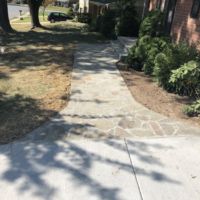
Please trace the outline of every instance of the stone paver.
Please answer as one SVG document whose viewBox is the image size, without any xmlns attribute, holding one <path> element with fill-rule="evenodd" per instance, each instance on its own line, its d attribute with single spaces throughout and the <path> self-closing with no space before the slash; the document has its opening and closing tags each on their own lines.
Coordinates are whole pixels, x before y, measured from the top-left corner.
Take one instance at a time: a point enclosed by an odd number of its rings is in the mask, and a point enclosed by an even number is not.
<svg viewBox="0 0 200 200">
<path fill-rule="evenodd" d="M 75 61 L 72 82 L 71 97 L 67 108 L 62 111 L 58 116 L 28 136 L 29 138 L 37 140 L 48 138 L 51 140 L 59 139 L 61 137 L 85 137 L 89 138 L 110 137 L 116 137 L 133 136 L 137 137 L 146 136 L 160 136 L 194 134 L 200 134 L 200 129 L 173 120 L 149 110 L 135 101 L 128 89 L 115 65 L 117 58 L 109 44 L 83 44 L 78 47 L 78 50 L 75 56 Z"/>
</svg>

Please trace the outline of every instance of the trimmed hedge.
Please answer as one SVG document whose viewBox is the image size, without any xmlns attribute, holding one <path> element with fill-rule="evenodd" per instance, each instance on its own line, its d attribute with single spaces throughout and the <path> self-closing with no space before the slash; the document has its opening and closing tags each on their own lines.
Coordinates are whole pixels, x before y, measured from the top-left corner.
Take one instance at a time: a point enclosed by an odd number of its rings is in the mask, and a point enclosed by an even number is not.
<svg viewBox="0 0 200 200">
<path fill-rule="evenodd" d="M 168 39 L 164 38 L 159 38 L 157 37 L 153 38 L 150 36 L 146 35 L 146 36 L 141 37 L 137 42 L 135 46 L 131 48 L 127 61 L 129 65 L 131 65 L 134 69 L 139 70 L 141 71 L 142 69 L 145 73 L 146 74 L 150 75 L 153 73 L 154 67 L 154 62 L 155 58 L 158 53 L 163 51 L 164 48 L 166 48 Z"/>
<path fill-rule="evenodd" d="M 153 10 L 155 11 L 150 11 L 146 17 L 145 17 L 140 26 L 139 35 L 139 37 L 144 37 L 142 36 L 148 35 L 152 37 L 160 36 L 163 35 L 163 30 L 164 18 L 164 14 L 159 10 Z"/>
<path fill-rule="evenodd" d="M 185 108 L 184 113 L 190 116 L 196 116 L 200 115 L 200 55 L 195 46 L 191 46 L 185 43 L 175 44 L 171 42 L 169 38 L 161 37 L 163 34 L 162 30 L 163 26 L 163 14 L 159 11 L 156 10 L 149 13 L 147 17 L 142 21 L 139 32 L 139 38 L 135 46 L 131 48 L 127 59 L 127 63 L 136 70 L 144 71 L 145 74 L 149 75 L 153 75 L 157 80 L 159 85 L 168 91 L 176 93 L 180 95 L 187 95 L 197 100 L 191 105 Z"/>
<path fill-rule="evenodd" d="M 196 60 L 198 57 L 198 53 L 196 49 L 192 46 L 187 45 L 186 43 L 174 44 L 170 43 L 163 51 L 157 55 L 154 62 L 155 64 L 154 72 L 153 73 L 156 78 L 157 78 L 159 85 L 169 91 L 174 92 L 176 91 L 176 85 L 169 81 L 173 70 L 180 68 L 183 64 L 188 62 L 192 60 Z"/>
</svg>

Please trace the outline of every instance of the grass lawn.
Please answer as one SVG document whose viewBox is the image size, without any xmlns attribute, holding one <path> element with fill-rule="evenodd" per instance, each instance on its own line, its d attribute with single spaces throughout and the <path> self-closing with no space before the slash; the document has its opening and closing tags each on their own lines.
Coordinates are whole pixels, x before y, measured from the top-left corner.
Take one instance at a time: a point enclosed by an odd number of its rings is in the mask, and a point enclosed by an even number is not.
<svg viewBox="0 0 200 200">
<path fill-rule="evenodd" d="M 80 41 L 89 42 L 102 42 L 102 37 L 96 33 L 89 33 L 83 30 L 85 25 L 78 23 L 66 22 L 64 23 L 52 24 L 44 29 L 38 29 L 30 32 L 30 25 L 26 24 L 16 24 L 12 26 L 17 30 L 17 32 L 9 35 L 0 35 L 0 37 L 4 37 L 0 41 L 5 48 L 5 53 L 0 55 L 0 143 L 7 143 L 23 136 L 40 125 L 67 105 L 68 97 L 70 93 L 70 88 L 71 74 L 73 63 L 73 55 L 77 45 Z"/>
<path fill-rule="evenodd" d="M 46 10 L 51 11 L 57 11 L 66 13 L 68 10 L 68 8 L 64 7 L 54 6 L 51 5 L 47 6 Z"/>
<path fill-rule="evenodd" d="M 31 20 L 30 15 L 26 15 L 26 17 L 25 15 L 21 21 L 20 19 L 14 20 L 13 24 L 14 23 L 24 23 L 31 22 Z M 44 12 L 40 11 L 39 16 L 40 22 L 48 22 L 47 18 L 49 13 L 49 12 L 46 11 L 45 10 L 44 15 L 43 17 L 43 13 Z"/>
<path fill-rule="evenodd" d="M 49 13 L 52 11 L 56 11 L 66 13 L 68 13 L 68 9 L 70 8 L 63 7 L 53 6 L 49 5 L 45 10 L 45 11 L 43 14 L 43 7 L 41 7 L 39 14 L 40 23 L 41 22 L 48 22 L 47 18 Z M 24 19 L 22 20 L 19 19 L 14 21 L 14 23 L 24 23 L 31 22 L 31 19 L 29 15 L 22 18 Z M 44 16 L 42 15 L 44 14 Z"/>
</svg>

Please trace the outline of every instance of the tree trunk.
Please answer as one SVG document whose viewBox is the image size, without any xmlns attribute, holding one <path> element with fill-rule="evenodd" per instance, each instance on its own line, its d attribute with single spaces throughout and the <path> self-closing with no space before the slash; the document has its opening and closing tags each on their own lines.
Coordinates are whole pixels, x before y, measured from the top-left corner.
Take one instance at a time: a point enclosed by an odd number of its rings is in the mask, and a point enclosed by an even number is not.
<svg viewBox="0 0 200 200">
<path fill-rule="evenodd" d="M 42 2 L 42 0 L 36 0 L 38 1 L 34 0 L 30 0 L 28 1 L 30 12 L 31 17 L 32 29 L 37 27 L 41 27 L 41 25 L 39 19 L 39 9 Z"/>
<path fill-rule="evenodd" d="M 9 32 L 13 31 L 12 30 L 9 19 L 8 14 L 7 0 L 0 0 L 0 31 Z"/>
</svg>

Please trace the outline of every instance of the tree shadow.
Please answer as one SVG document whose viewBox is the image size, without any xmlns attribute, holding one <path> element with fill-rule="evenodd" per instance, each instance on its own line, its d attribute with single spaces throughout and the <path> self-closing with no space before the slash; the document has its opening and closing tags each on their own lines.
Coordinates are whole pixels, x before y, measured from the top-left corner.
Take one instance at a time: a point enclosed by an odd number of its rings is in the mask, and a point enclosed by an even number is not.
<svg viewBox="0 0 200 200">
<path fill-rule="evenodd" d="M 157 157 L 155 157 L 152 153 L 152 148 L 154 151 L 165 150 L 173 150 L 173 147 L 168 145 L 164 145 L 157 143 L 152 143 L 152 144 L 140 141 L 135 141 L 128 139 L 127 144 L 129 154 L 134 157 L 134 158 L 140 162 L 146 164 L 143 166 L 147 165 L 151 166 L 151 170 L 146 169 L 141 167 L 142 166 L 137 166 L 137 164 L 133 163 L 136 174 L 139 175 L 146 176 L 153 180 L 160 182 L 160 184 L 164 183 L 168 183 L 178 185 L 182 184 L 177 180 L 171 177 L 170 177 L 163 172 L 161 172 L 164 167 L 165 169 L 165 164 L 161 162 L 161 160 Z M 123 147 L 114 141 L 114 142 L 111 140 L 109 140 L 105 143 L 116 149 L 120 149 L 123 150 Z M 160 169 L 159 171 L 155 171 L 159 168 Z"/>
<path fill-rule="evenodd" d="M 18 50 L 18 52 L 13 51 L 5 53 L 1 60 L 2 64 L 7 67 L 15 69 L 15 71 L 19 71 L 25 69 L 41 67 L 41 66 L 45 67 L 53 65 L 56 65 L 58 69 L 59 68 L 69 71 L 70 70 L 66 66 L 70 65 L 71 67 L 70 61 L 71 63 L 73 59 L 73 55 L 71 51 L 68 51 L 63 47 L 55 49 L 51 48 L 53 49 L 43 48 L 42 47 L 38 49 L 32 48 L 24 50 Z"/>
<path fill-rule="evenodd" d="M 17 190 L 21 195 L 25 195 L 30 192 L 33 196 L 51 200 L 59 197 L 64 192 L 63 196 L 79 196 L 75 194 L 69 194 L 65 189 L 63 192 L 62 184 L 67 184 L 66 187 L 75 188 L 79 188 L 80 194 L 83 190 L 87 191 L 88 195 L 92 196 L 96 199 L 115 200 L 120 200 L 122 199 L 120 195 L 122 188 L 113 182 L 112 186 L 104 182 L 104 178 L 100 179 L 93 173 L 96 165 L 119 170 L 126 175 L 132 176 L 132 166 L 130 162 L 120 156 L 125 156 L 127 153 L 123 142 L 116 140 L 89 141 L 84 143 L 78 141 L 81 140 L 64 140 L 61 136 L 59 140 L 50 141 L 46 140 L 40 141 L 28 140 L 24 140 L 14 143 L 9 146 L 0 146 L 0 156 L 4 156 L 4 160 L 6 159 L 9 164 L 3 171 L 1 169 L 1 181 L 17 186 Z M 155 171 L 149 172 L 137 166 L 135 166 L 138 173 L 148 177 L 155 181 L 165 184 L 180 185 L 180 182 L 162 173 Z M 133 153 L 144 162 L 150 161 L 144 160 L 142 154 L 148 154 L 148 144 L 138 142 L 134 144 L 135 149 Z M 151 155 L 147 155 L 152 158 L 149 163 L 152 167 L 158 164 L 161 168 L 164 167 L 158 160 Z M 158 150 L 164 148 L 168 149 L 170 147 L 155 144 L 150 147 Z M 101 149 L 97 148 L 107 148 L 111 154 L 115 153 L 116 157 L 108 154 L 101 153 Z M 52 175 L 52 171 L 57 177 L 57 181 Z M 116 180 L 113 175 L 113 181 Z M 62 185 L 58 185 L 60 181 Z M 73 193 L 74 189 L 70 192 Z M 91 145 L 94 148 L 90 148 Z M 3 164 L 1 160 L 0 161 Z"/>
<path fill-rule="evenodd" d="M 37 100 L 29 97 L 25 97 L 21 95 L 17 94 L 12 96 L 10 96 L 5 93 L 0 92 L 0 144 L 2 144 L 10 142 L 18 138 L 24 137 L 27 133 L 40 125 L 50 117 L 56 114 L 56 112 L 52 110 L 46 110 L 41 108 L 40 106 L 40 102 Z"/>
<path fill-rule="evenodd" d="M 7 187 L 16 187 L 17 194 L 24 195 L 31 193 L 35 198 L 40 197 L 44 199 L 64 199 L 69 196 L 73 198 L 84 190 L 96 199 L 113 200 L 122 200 L 120 194 L 121 190 L 120 185 L 117 186 L 113 180 L 113 185 L 108 185 L 103 177 L 101 182 L 97 177 L 106 172 L 102 171 L 97 171 L 97 176 L 92 176 L 92 171 L 96 169 L 94 165 L 102 165 L 107 166 L 103 169 L 113 168 L 119 170 L 129 176 L 133 175 L 132 170 L 132 166 L 128 159 L 125 144 L 117 140 L 91 141 L 85 145 L 78 141 L 73 140 L 69 140 L 67 136 L 80 136 L 87 132 L 93 136 L 100 138 L 102 132 L 97 130 L 93 124 L 80 122 L 74 122 L 70 120 L 66 120 L 65 115 L 58 115 L 57 117 L 48 122 L 19 141 L 6 145 L 0 146 L 0 163 L 3 169 L 0 169 L 0 179 L 5 183 L 7 183 Z M 79 61 L 83 62 L 79 69 L 86 70 L 90 73 L 96 74 L 105 70 L 116 71 L 115 67 L 106 67 L 112 62 L 106 56 L 111 50 L 97 47 L 92 53 L 88 46 L 83 46 L 85 53 L 82 53 Z M 15 109 L 23 111 L 31 107 L 33 112 L 41 112 L 42 114 L 49 113 L 56 114 L 51 111 L 41 110 L 35 100 L 18 96 L 11 99 L 2 94 L 1 104 L 5 106 L 9 109 Z M 63 33 L 59 34 L 59 40 L 55 39 L 53 33 L 37 33 L 39 38 L 38 45 L 43 45 L 51 43 L 52 45 L 59 44 L 68 44 L 69 41 L 75 43 L 82 40 L 85 36 L 81 35 L 79 39 L 71 33 Z M 157 158 L 150 155 L 148 149 L 144 143 L 137 143 L 136 148 L 130 152 L 136 154 L 137 158 L 150 165 L 164 167 L 162 163 Z M 168 183 L 173 185 L 179 185 L 180 183 L 172 178 L 155 170 L 150 172 L 135 165 L 139 173 L 161 183 Z M 36 33 L 32 32 L 28 33 L 18 33 L 22 39 L 18 40 L 15 35 L 11 46 L 15 43 L 22 45 L 34 44 L 36 41 L 34 37 Z M 93 64 L 97 61 L 101 64 L 94 69 L 83 64 L 88 60 L 83 58 L 89 55 Z M 50 62 L 48 56 L 44 55 L 44 59 L 46 64 Z M 109 148 L 109 154 L 105 153 L 101 153 L 104 148 Z M 166 148 L 155 144 L 152 149 Z M 76 194 L 71 194 L 70 188 L 76 188 Z M 37 58 L 39 52 L 33 51 L 33 55 Z M 76 90 L 74 94 L 80 94 L 82 91 Z M 108 115 L 107 118 L 118 117 L 113 115 Z M 32 65 L 31 61 L 28 61 L 27 67 Z M 92 143 L 95 151 L 89 148 Z M 97 58 L 92 58 L 92 54 L 96 54 Z M 10 67 L 17 67 L 17 62 Z M 117 151 L 116 158 L 112 155 Z M 15 117 L 12 119 L 20 121 L 22 121 Z M 83 119 L 86 117 L 81 115 L 79 117 Z M 20 127 L 12 128 L 15 131 Z M 96 101 L 97 104 L 105 102 Z M 7 114 L 13 113 L 8 110 Z M 8 103 L 12 101 L 12 106 Z M 60 198 L 57 197 L 63 194 Z M 69 35 L 71 39 L 67 38 Z M 103 61 L 102 56 L 105 58 Z"/>
<path fill-rule="evenodd" d="M 58 25 L 54 27 L 45 27 L 45 31 L 41 29 L 35 31 L 23 32 L 17 32 L 5 35 L 1 35 L 0 46 L 4 46 L 6 50 L 3 56 L 1 56 L 1 61 L 0 65 L 9 68 L 15 68 L 16 70 L 20 70 L 32 67 L 43 66 L 47 67 L 48 65 L 55 64 L 60 66 L 60 68 L 64 68 L 69 62 L 69 57 L 73 57 L 76 45 L 81 42 L 94 43 L 99 43 L 106 42 L 102 36 L 96 33 L 90 33 L 86 31 L 82 31 L 80 27 L 76 28 Z"/>
</svg>

